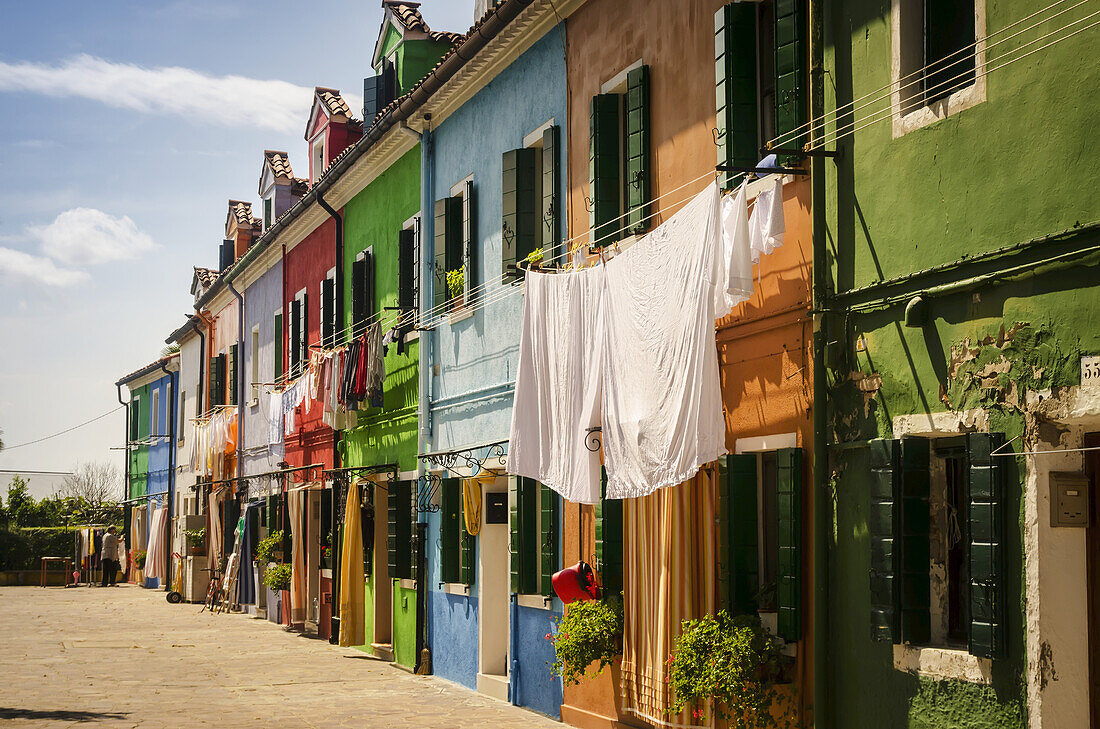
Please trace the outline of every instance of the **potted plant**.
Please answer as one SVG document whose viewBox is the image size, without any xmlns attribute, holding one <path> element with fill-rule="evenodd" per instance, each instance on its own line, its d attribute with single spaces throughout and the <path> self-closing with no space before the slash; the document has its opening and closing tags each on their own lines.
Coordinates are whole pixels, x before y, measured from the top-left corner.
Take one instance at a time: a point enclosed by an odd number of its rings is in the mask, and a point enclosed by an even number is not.
<svg viewBox="0 0 1100 729">
<path fill-rule="evenodd" d="M 282 607 L 283 624 L 288 623 L 287 616 L 290 605 L 288 592 L 290 588 L 292 577 L 292 566 L 288 564 L 270 564 L 264 574 L 262 580 L 265 586 L 280 596 L 280 600 Z"/>
<path fill-rule="evenodd" d="M 623 629 L 623 605 L 617 597 L 603 600 L 583 600 L 570 603 L 562 617 L 557 619 L 553 630 L 545 638 L 551 641 L 555 650 L 555 661 L 551 669 L 564 680 L 565 685 L 577 684 L 586 677 L 588 669 L 594 664 L 599 664 L 593 675 L 598 675 L 621 654 L 621 641 Z"/>
<path fill-rule="evenodd" d="M 146 550 L 137 550 L 133 552 L 132 558 L 133 562 L 137 569 L 143 570 L 146 562 L 147 554 Z"/>
<path fill-rule="evenodd" d="M 274 562 L 282 562 L 282 548 L 284 536 L 282 531 L 276 530 L 258 542 L 254 555 L 256 563 L 262 565 Z"/>
<path fill-rule="evenodd" d="M 191 555 L 201 555 L 205 554 L 205 541 L 206 529 L 204 527 L 197 529 L 183 531 L 189 547 L 189 551 Z"/>
<path fill-rule="evenodd" d="M 704 720 L 707 706 L 732 729 L 751 729 L 775 724 L 776 712 L 787 713 L 792 707 L 786 706 L 776 686 L 786 682 L 786 674 L 794 661 L 782 653 L 782 642 L 764 629 L 756 615 L 729 616 L 724 610 L 717 615 L 683 621 L 681 633 L 669 658 L 668 683 L 676 698 L 667 710 L 670 716 L 677 716 L 690 707 L 694 719 Z"/>
<path fill-rule="evenodd" d="M 522 267 L 537 270 L 541 268 L 544 260 L 544 253 L 542 248 L 536 248 L 523 259 L 522 263 Z"/>
<path fill-rule="evenodd" d="M 452 311 L 461 309 L 464 305 L 464 265 L 455 270 L 446 272 L 446 280 L 449 296 L 449 301 Z"/>
</svg>

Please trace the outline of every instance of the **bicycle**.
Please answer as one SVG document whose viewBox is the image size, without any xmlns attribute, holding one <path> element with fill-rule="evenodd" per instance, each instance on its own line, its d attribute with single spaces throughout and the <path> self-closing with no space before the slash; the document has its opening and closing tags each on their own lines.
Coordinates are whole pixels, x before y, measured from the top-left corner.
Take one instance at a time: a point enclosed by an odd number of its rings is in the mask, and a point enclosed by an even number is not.
<svg viewBox="0 0 1100 729">
<path fill-rule="evenodd" d="M 214 568 L 203 568 L 202 571 L 210 572 L 211 576 L 206 596 L 203 607 L 200 611 L 200 614 L 208 609 L 213 614 L 221 600 L 222 596 L 222 588 L 221 577 Z"/>
<path fill-rule="evenodd" d="M 179 553 L 173 552 L 173 556 L 176 559 L 173 580 L 169 591 L 166 595 L 166 599 L 169 603 L 176 604 L 181 603 L 183 599 L 182 593 L 183 579 L 183 564 L 182 557 Z"/>
</svg>

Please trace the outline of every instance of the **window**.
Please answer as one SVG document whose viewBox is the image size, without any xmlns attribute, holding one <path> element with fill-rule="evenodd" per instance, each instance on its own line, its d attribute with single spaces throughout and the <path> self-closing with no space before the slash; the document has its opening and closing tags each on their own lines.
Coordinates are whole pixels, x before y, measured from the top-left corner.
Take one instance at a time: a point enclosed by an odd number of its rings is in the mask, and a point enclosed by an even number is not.
<svg viewBox="0 0 1100 729">
<path fill-rule="evenodd" d="M 892 43 L 892 83 L 893 131 L 895 138 L 985 100 L 985 83 L 979 72 L 984 65 L 985 0 L 892 0 L 891 21 Z"/>
<path fill-rule="evenodd" d="M 595 528 L 595 544 L 594 567 L 599 577 L 604 595 L 614 595 L 622 593 L 623 579 L 623 523 L 622 500 L 606 499 L 606 471 L 601 468 L 601 501 L 594 506 Z"/>
<path fill-rule="evenodd" d="M 359 253 L 352 265 L 352 336 L 360 336 L 365 330 L 367 323 L 373 319 L 376 313 L 375 300 L 375 261 L 372 247 Z"/>
<path fill-rule="evenodd" d="M 251 333 L 250 356 L 250 404 L 254 405 L 258 403 L 260 376 L 260 336 L 259 325 L 255 325 L 252 329 Z"/>
<path fill-rule="evenodd" d="M 416 563 L 414 551 L 414 525 L 416 521 L 415 496 L 415 481 L 400 481 L 395 483 L 391 482 L 388 494 L 388 555 L 389 577 L 399 579 L 416 579 Z"/>
<path fill-rule="evenodd" d="M 227 404 L 232 405 L 237 405 L 240 394 L 239 361 L 239 348 L 237 344 L 233 344 L 229 346 L 228 359 Z"/>
<path fill-rule="evenodd" d="M 551 577 L 560 567 L 560 496 L 551 489 L 531 479 L 523 477 L 509 477 L 511 591 L 515 594 L 541 594 L 547 597 L 553 597 Z"/>
<path fill-rule="evenodd" d="M 320 312 L 321 334 L 320 344 L 324 347 L 332 347 L 336 344 L 337 325 L 335 282 L 335 271 L 333 267 L 328 273 L 326 277 L 321 283 L 321 307 Z"/>
<path fill-rule="evenodd" d="M 310 182 L 316 182 L 320 177 L 324 168 L 324 135 L 323 133 L 312 142 L 310 150 L 310 166 L 312 178 Z"/>
<path fill-rule="evenodd" d="M 180 399 L 178 413 L 177 436 L 177 442 L 182 443 L 185 437 L 185 428 L 187 421 L 187 392 L 181 390 L 180 395 Z"/>
<path fill-rule="evenodd" d="M 557 254 L 560 240 L 558 193 L 560 184 L 559 169 L 560 144 L 558 127 L 551 121 L 525 139 L 525 147 L 504 152 L 502 161 L 502 278 L 506 283 L 522 277 L 520 265 L 537 249 L 541 249 L 543 260 L 552 261 Z"/>
<path fill-rule="evenodd" d="M 418 271 L 420 228 L 420 217 L 415 217 L 406 223 L 404 228 L 399 232 L 398 249 L 398 306 L 402 315 L 416 310 L 419 291 L 418 282 Z M 402 331 L 406 331 L 413 326 L 412 321 L 405 316 Z"/>
<path fill-rule="evenodd" d="M 773 628 L 778 636 L 788 641 L 798 641 L 801 636 L 801 492 L 803 472 L 801 448 L 783 448 L 776 450 L 735 454 L 724 458 L 722 484 L 719 494 L 721 556 L 723 563 L 719 571 L 723 584 L 723 599 L 733 614 L 760 614 L 766 625 L 774 620 Z"/>
<path fill-rule="evenodd" d="M 274 191 L 270 196 L 263 199 L 263 223 L 265 231 L 270 228 L 274 221 Z"/>
<path fill-rule="evenodd" d="M 173 402 L 173 385 L 170 380 L 166 385 L 166 403 L 164 423 L 164 430 L 160 431 L 165 435 L 169 443 L 171 439 L 171 431 L 174 424 L 171 419 L 172 415 Z"/>
<path fill-rule="evenodd" d="M 963 437 L 936 439 L 910 437 L 872 441 L 870 454 L 872 480 L 869 528 L 871 552 L 870 579 L 872 636 L 879 641 L 917 645 L 966 646 L 971 655 L 995 659 L 1005 655 L 1005 508 L 1005 459 L 991 454 L 1006 443 L 1002 433 L 972 433 Z"/>
<path fill-rule="evenodd" d="M 226 404 L 226 388 L 225 384 L 226 372 L 226 354 L 222 353 L 215 356 L 210 359 L 208 388 L 209 386 L 209 404 L 211 409 Z"/>
<path fill-rule="evenodd" d="M 451 196 L 435 202 L 434 308 L 449 304 L 458 307 L 471 303 L 468 299 L 477 282 L 477 269 L 475 235 L 475 194 L 473 179 L 469 178 L 452 187 Z"/>
<path fill-rule="evenodd" d="M 296 377 L 302 372 L 308 363 L 308 317 L 307 312 L 308 296 L 304 288 L 295 297 L 290 306 L 290 334 L 288 344 L 291 376 Z"/>
<path fill-rule="evenodd" d="M 159 421 L 160 389 L 153 389 L 151 402 L 149 428 L 148 431 L 150 436 L 157 436 L 161 435 L 161 429 Z"/>
<path fill-rule="evenodd" d="M 612 243 L 629 235 L 643 232 L 650 227 L 649 112 L 649 67 L 639 63 L 605 84 L 602 93 L 592 98 L 590 112 L 590 197 L 585 201 L 590 211 L 591 245 L 598 248 Z"/>
<path fill-rule="evenodd" d="M 140 395 L 136 395 L 131 398 L 130 413 L 130 441 L 135 443 L 139 438 L 140 408 Z"/>
<path fill-rule="evenodd" d="M 440 564 L 440 580 L 445 583 L 457 583 L 469 586 L 473 584 L 476 570 L 476 536 L 467 532 L 464 508 L 464 485 L 461 479 L 453 478 L 442 479 L 441 489 Z"/>
<path fill-rule="evenodd" d="M 275 343 L 274 350 L 274 368 L 273 373 L 275 382 L 280 382 L 284 374 L 285 369 L 284 354 L 283 315 L 281 311 L 275 311 L 273 319 L 273 342 Z"/>
</svg>

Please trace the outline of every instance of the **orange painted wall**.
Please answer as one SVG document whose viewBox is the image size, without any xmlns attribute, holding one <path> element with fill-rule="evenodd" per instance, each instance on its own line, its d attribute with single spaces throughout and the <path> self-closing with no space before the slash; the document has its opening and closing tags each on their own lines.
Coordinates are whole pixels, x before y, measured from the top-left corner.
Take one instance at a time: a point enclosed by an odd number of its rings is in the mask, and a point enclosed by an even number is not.
<svg viewBox="0 0 1100 729">
<path fill-rule="evenodd" d="M 670 193 L 653 208 L 661 210 L 653 224 L 660 224 L 709 181 L 690 182 L 714 169 L 717 157 L 712 130 L 716 127 L 714 89 L 714 14 L 725 0 L 590 0 L 566 20 L 569 103 L 568 200 L 569 237 L 581 235 L 590 229 L 585 197 L 589 195 L 589 102 L 606 82 L 639 59 L 650 67 L 651 190 L 654 198 Z M 810 281 L 811 241 L 808 182 L 801 178 L 784 186 L 784 208 L 787 232 L 784 246 L 760 262 L 756 295 L 720 323 L 717 335 L 728 446 L 732 452 L 737 438 L 795 432 L 804 451 L 807 485 L 812 457 Z M 619 713 L 618 671 L 610 671 L 565 690 L 562 721 L 581 727 L 606 727 L 634 720 Z M 798 678 L 804 696 L 812 696 L 810 677 L 812 636 L 810 499 L 808 486 L 804 490 L 803 640 L 799 643 Z M 592 508 L 569 504 L 565 507 L 563 561 L 569 565 L 578 557 L 594 561 L 594 520 Z"/>
</svg>

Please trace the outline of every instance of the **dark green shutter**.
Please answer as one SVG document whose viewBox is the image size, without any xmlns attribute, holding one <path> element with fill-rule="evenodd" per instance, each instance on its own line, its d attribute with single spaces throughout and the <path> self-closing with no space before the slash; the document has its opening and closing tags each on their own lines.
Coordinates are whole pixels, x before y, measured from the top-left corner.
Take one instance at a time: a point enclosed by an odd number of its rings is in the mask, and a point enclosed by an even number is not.
<svg viewBox="0 0 1100 729">
<path fill-rule="evenodd" d="M 476 536 L 469 534 L 464 527 L 460 527 L 460 583 L 467 585 L 472 585 L 476 571 Z"/>
<path fill-rule="evenodd" d="M 361 258 L 357 258 L 352 265 L 352 314 L 353 334 L 358 333 L 359 326 L 365 319 L 364 307 L 365 303 L 365 295 L 364 288 L 365 278 L 363 274 L 363 269 L 365 265 L 365 261 Z"/>
<path fill-rule="evenodd" d="M 370 578 L 373 574 L 374 564 L 375 531 L 376 527 L 374 489 L 375 484 L 367 482 L 362 485 L 360 513 L 361 519 L 361 533 L 363 552 L 364 573 L 366 578 Z"/>
<path fill-rule="evenodd" d="M 529 147 L 506 151 L 502 157 L 502 279 L 506 282 L 517 277 L 519 273 L 514 267 L 521 262 L 536 248 L 539 234 L 536 174 L 537 150 Z"/>
<path fill-rule="evenodd" d="M 291 563 L 292 559 L 292 537 L 295 527 L 291 522 L 288 501 L 289 497 L 286 492 L 282 492 L 279 496 L 280 501 L 279 512 L 279 527 L 283 533 L 283 538 L 281 547 L 283 563 Z"/>
<path fill-rule="evenodd" d="M 278 497 L 274 495 L 269 495 L 266 497 L 265 520 L 265 524 L 269 534 L 278 530 Z"/>
<path fill-rule="evenodd" d="M 302 295 L 300 311 L 301 320 L 300 327 L 300 344 L 299 367 L 299 372 L 303 371 L 308 363 L 309 355 L 308 344 L 309 346 L 308 319 L 308 294 L 304 293 Z"/>
<path fill-rule="evenodd" d="M 723 489 L 727 494 L 725 501 L 729 551 L 726 561 L 730 571 L 728 578 L 729 591 L 728 598 L 729 607 L 734 614 L 756 614 L 759 588 L 758 500 L 757 454 L 740 454 L 726 456 L 726 483 Z"/>
<path fill-rule="evenodd" d="M 461 223 L 462 265 L 464 269 L 464 293 L 469 304 L 469 295 L 476 285 L 477 281 L 476 209 L 476 200 L 473 180 L 467 180 L 465 184 L 461 210 Z"/>
<path fill-rule="evenodd" d="M 1002 433 L 970 433 L 968 437 L 969 476 L 968 481 L 969 515 L 969 607 L 970 611 L 969 652 L 980 657 L 1003 658 L 1006 654 L 1005 621 L 1006 617 L 1005 564 L 1006 507 L 1005 502 L 1006 458 L 990 455 L 1006 443 Z"/>
<path fill-rule="evenodd" d="M 632 233 L 641 233 L 650 227 L 649 214 L 651 193 L 649 155 L 649 71 L 647 65 L 643 65 L 628 72 L 624 127 L 626 163 L 626 178 L 624 182 L 624 198 L 628 212 L 625 224 Z"/>
<path fill-rule="evenodd" d="M 557 198 L 560 185 L 559 168 L 558 164 L 560 151 L 559 130 L 558 125 L 552 125 L 543 132 L 542 159 L 540 245 L 543 250 L 544 260 L 550 261 L 555 258 L 560 241 L 559 222 L 559 214 Z"/>
<path fill-rule="evenodd" d="M 375 298 L 376 288 L 375 259 L 372 251 L 368 250 L 364 252 L 363 261 L 364 265 L 360 272 L 364 278 L 363 286 L 364 298 L 363 311 L 363 322 L 370 322 L 374 318 L 376 311 L 376 305 Z"/>
<path fill-rule="evenodd" d="M 302 330 L 301 326 L 302 318 L 301 313 L 302 301 L 295 299 L 291 305 L 291 309 L 290 336 L 288 344 L 288 350 L 290 354 L 290 371 L 292 376 L 296 376 L 299 370 L 300 360 L 300 344 L 302 336 Z"/>
<path fill-rule="evenodd" d="M 415 310 L 415 268 L 416 250 L 415 231 L 411 229 L 405 229 L 400 231 L 398 240 L 399 252 L 398 305 L 402 312 Z"/>
<path fill-rule="evenodd" d="M 208 398 L 209 410 L 218 405 L 217 382 L 217 366 L 218 356 L 209 357 L 208 378 L 207 386 L 208 388 Z M 136 421 L 134 431 L 137 432 Z M 138 414 L 135 410 L 135 416 Z"/>
<path fill-rule="evenodd" d="M 929 468 L 930 440 L 918 437 L 909 437 L 901 439 L 900 530 L 900 625 L 902 643 L 927 644 L 931 636 L 930 597 L 930 513 L 929 509 L 930 483 Z"/>
<path fill-rule="evenodd" d="M 445 583 L 460 582 L 460 529 L 461 507 L 461 483 L 458 479 L 448 478 L 442 480 L 441 489 L 440 562 L 440 580 Z"/>
<path fill-rule="evenodd" d="M 409 482 L 389 483 L 388 508 L 388 534 L 387 538 L 389 573 L 390 578 L 409 578 L 411 574 L 411 566 L 412 536 L 409 515 L 412 506 Z"/>
<path fill-rule="evenodd" d="M 215 394 L 217 399 L 215 404 L 221 406 L 226 404 L 226 356 L 223 352 L 215 357 L 214 376 L 213 381 Z"/>
<path fill-rule="evenodd" d="M 509 485 L 510 523 L 510 541 L 511 557 L 510 564 L 512 592 L 518 594 L 536 594 L 538 590 L 538 556 L 539 536 L 537 528 L 537 512 L 538 484 L 534 480 L 523 477 L 511 477 Z"/>
<path fill-rule="evenodd" d="M 759 158 L 757 120 L 756 16 L 758 7 L 755 3 L 740 2 L 726 4 L 715 13 L 716 140 L 718 149 L 717 164 L 732 166 L 753 166 Z M 728 180 L 734 173 L 727 173 L 723 179 Z"/>
<path fill-rule="evenodd" d="M 599 575 L 604 594 L 613 595 L 622 593 L 623 547 L 623 521 L 621 500 L 602 498 L 595 506 L 595 545 L 596 569 Z M 602 475 L 604 493 L 606 490 L 606 471 Z"/>
<path fill-rule="evenodd" d="M 447 256 L 447 198 L 435 200 L 434 215 L 434 255 L 433 278 L 434 285 L 433 308 L 437 308 L 443 305 L 449 298 L 446 276 Z"/>
<path fill-rule="evenodd" d="M 807 89 L 806 74 L 806 0 L 775 0 L 775 120 L 777 137 L 793 132 L 806 122 Z M 806 133 L 803 129 L 797 135 L 782 139 L 782 147 L 800 147 L 806 140 Z"/>
<path fill-rule="evenodd" d="M 541 519 L 540 528 L 541 534 L 540 557 L 541 566 L 540 575 L 540 588 L 543 595 L 551 596 L 554 594 L 552 586 L 552 576 L 559 568 L 559 510 L 560 499 L 557 493 L 543 484 L 539 490 Z"/>
<path fill-rule="evenodd" d="M 777 477 L 777 497 L 776 504 L 778 556 L 777 565 L 777 597 L 778 623 L 777 634 L 786 641 L 796 641 L 801 639 L 801 502 L 803 473 L 802 450 L 798 448 L 784 448 L 776 451 Z"/>
<path fill-rule="evenodd" d="M 140 399 L 131 399 L 130 422 L 130 440 L 134 441 L 138 440 L 140 409 Z M 210 362 L 214 362 L 212 358 Z"/>
<path fill-rule="evenodd" d="M 322 281 L 322 297 L 321 302 L 323 313 L 321 323 L 322 327 L 321 336 L 323 345 L 330 346 L 335 343 L 336 323 L 335 300 L 335 279 L 327 278 Z"/>
<path fill-rule="evenodd" d="M 278 382 L 285 372 L 284 355 L 283 320 L 283 314 L 280 312 L 275 314 L 274 319 L 274 334 L 273 338 L 274 346 L 274 380 Z"/>
<path fill-rule="evenodd" d="M 872 639 L 891 643 L 899 641 L 900 633 L 898 621 L 900 614 L 899 581 L 897 577 L 899 562 L 898 518 L 900 510 L 899 498 L 900 476 L 900 441 L 893 439 L 877 439 L 870 442 L 870 505 L 868 517 L 870 556 L 870 618 Z"/>
<path fill-rule="evenodd" d="M 229 348 L 229 354 L 228 359 L 229 363 L 228 390 L 228 404 L 233 405 L 238 404 L 239 378 L 238 345 L 233 343 Z"/>
<path fill-rule="evenodd" d="M 509 554 L 510 576 L 510 591 L 514 594 L 520 593 L 522 589 L 521 564 L 521 499 L 522 490 L 520 486 L 521 477 L 509 476 L 509 494 L 508 498 L 509 510 Z"/>
<path fill-rule="evenodd" d="M 622 237 L 618 234 L 620 210 L 620 159 L 619 155 L 620 137 L 620 96 L 616 94 L 602 94 L 592 97 L 590 121 L 590 226 L 592 231 L 590 243 L 598 248 L 607 245 Z"/>
</svg>

